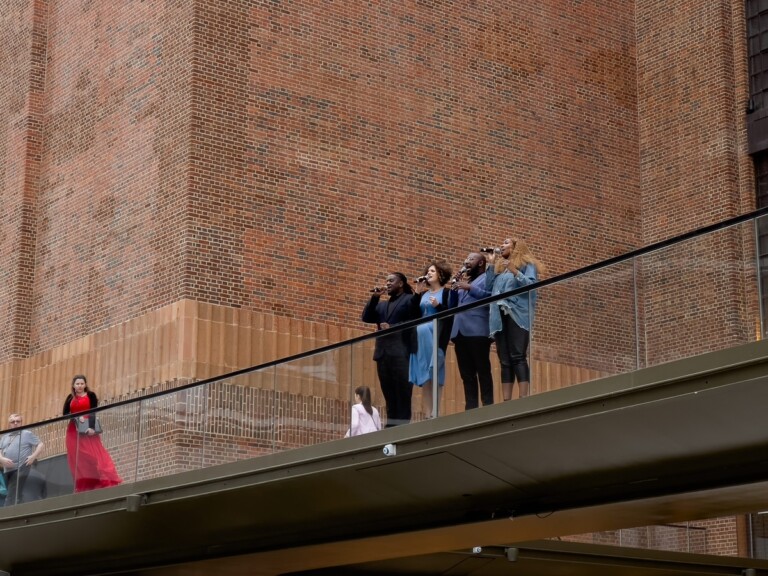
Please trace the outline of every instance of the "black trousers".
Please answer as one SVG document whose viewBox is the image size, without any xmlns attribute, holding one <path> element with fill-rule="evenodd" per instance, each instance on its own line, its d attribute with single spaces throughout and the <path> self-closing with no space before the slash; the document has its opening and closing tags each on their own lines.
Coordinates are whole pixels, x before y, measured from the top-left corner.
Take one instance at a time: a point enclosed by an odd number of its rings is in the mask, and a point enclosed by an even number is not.
<svg viewBox="0 0 768 576">
<path fill-rule="evenodd" d="M 409 381 L 409 356 L 386 356 L 377 360 L 377 371 L 381 388 L 386 402 L 386 422 L 385 427 L 390 427 L 410 423 L 411 417 L 412 385 Z"/>
<path fill-rule="evenodd" d="M 530 382 L 530 372 L 527 360 L 527 352 L 529 341 L 529 332 L 518 326 L 510 316 L 502 313 L 502 330 L 496 334 L 496 346 L 501 368 L 501 377 L 502 383 L 514 383 L 516 377 L 519 382 Z"/>
<path fill-rule="evenodd" d="M 478 388 L 483 406 L 494 404 L 493 391 L 493 383 L 490 356 L 491 341 L 488 337 L 480 336 L 467 337 L 460 334 L 453 339 L 458 366 L 464 389 L 466 410 L 479 407 Z"/>
<path fill-rule="evenodd" d="M 43 499 L 45 496 L 45 480 L 42 476 L 34 467 L 24 465 L 19 469 L 5 472 L 5 477 L 7 490 L 7 494 L 4 505 L 7 506 Z"/>
</svg>

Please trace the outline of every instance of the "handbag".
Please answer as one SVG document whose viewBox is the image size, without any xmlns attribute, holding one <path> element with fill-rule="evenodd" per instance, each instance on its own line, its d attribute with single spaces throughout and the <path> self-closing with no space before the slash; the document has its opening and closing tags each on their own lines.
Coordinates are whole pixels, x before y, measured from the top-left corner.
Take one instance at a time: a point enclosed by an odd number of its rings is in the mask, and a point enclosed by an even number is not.
<svg viewBox="0 0 768 576">
<path fill-rule="evenodd" d="M 87 434 L 87 431 L 90 426 L 89 417 L 85 416 L 83 421 L 79 418 L 74 419 L 77 431 L 80 434 Z M 93 430 L 95 434 L 102 434 L 102 427 L 99 418 L 95 416 L 95 422 Z"/>
</svg>

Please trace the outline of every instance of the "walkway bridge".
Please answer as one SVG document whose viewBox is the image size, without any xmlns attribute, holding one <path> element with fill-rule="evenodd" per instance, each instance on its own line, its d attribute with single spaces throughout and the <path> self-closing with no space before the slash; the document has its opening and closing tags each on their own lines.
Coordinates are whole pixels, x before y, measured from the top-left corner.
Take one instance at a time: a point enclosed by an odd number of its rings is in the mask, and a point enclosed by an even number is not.
<svg viewBox="0 0 768 576">
<path fill-rule="evenodd" d="M 136 417 L 136 438 L 108 446 L 115 453 L 128 446 L 135 455 L 135 475 L 119 487 L 85 493 L 65 494 L 0 510 L 0 568 L 16 576 L 114 574 L 170 576 L 264 574 L 535 574 L 545 576 L 564 574 L 641 576 L 723 574 L 768 575 L 768 561 L 558 542 L 561 536 L 734 515 L 768 509 L 768 432 L 764 414 L 768 401 L 768 343 L 754 337 L 754 316 L 744 314 L 746 328 L 739 332 L 728 309 L 723 319 L 706 310 L 701 326 L 718 325 L 720 349 L 653 362 L 653 331 L 635 317 L 610 328 L 629 330 L 633 345 L 638 365 L 620 373 L 517 400 L 364 435 L 210 465 L 221 445 L 211 440 L 202 448 L 190 442 L 189 454 L 202 454 L 196 470 L 141 477 L 142 463 L 163 453 L 149 450 L 150 429 L 157 405 L 176 405 L 195 390 L 219 386 L 267 371 L 277 380 L 286 363 L 307 361 L 309 354 L 170 393 L 106 407 L 98 415 L 108 424 Z M 689 243 L 723 244 L 709 235 L 750 236 L 755 220 L 745 219 L 633 255 L 631 260 L 616 261 L 623 282 L 643 257 L 670 261 L 672 249 L 695 255 Z M 657 270 L 656 263 L 645 270 L 642 290 L 629 290 L 630 308 L 651 317 L 648 280 Z M 315 353 L 333 355 L 337 381 L 344 350 L 371 343 L 368 337 Z M 602 266 L 540 285 L 537 289 L 557 288 L 574 279 L 584 287 L 586 274 L 607 272 Z M 738 264 L 740 293 L 756 272 L 741 260 Z M 30 426 L 43 437 L 51 428 L 61 433 L 64 420 Z M 534 335 L 533 354 L 543 353 L 542 340 Z M 597 358 L 609 356 L 608 348 L 594 351 Z M 383 447 L 392 444 L 397 451 L 385 456 Z M 703 265 L 688 257 L 693 272 Z M 732 333 L 753 334 L 753 338 L 733 338 Z M 746 310 L 755 299 L 738 304 Z M 688 293 L 701 299 L 700 289 Z"/>
</svg>

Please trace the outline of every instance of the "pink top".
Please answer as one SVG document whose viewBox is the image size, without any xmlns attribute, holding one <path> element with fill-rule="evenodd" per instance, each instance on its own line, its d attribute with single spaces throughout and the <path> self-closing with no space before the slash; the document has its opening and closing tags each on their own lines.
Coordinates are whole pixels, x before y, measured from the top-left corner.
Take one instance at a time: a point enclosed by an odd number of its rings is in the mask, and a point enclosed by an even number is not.
<svg viewBox="0 0 768 576">
<path fill-rule="evenodd" d="M 381 428 L 380 416 L 376 408 L 372 407 L 373 415 L 369 415 L 362 404 L 359 403 L 352 406 L 351 423 L 350 429 L 346 433 L 345 437 L 355 436 L 380 430 Z"/>
</svg>

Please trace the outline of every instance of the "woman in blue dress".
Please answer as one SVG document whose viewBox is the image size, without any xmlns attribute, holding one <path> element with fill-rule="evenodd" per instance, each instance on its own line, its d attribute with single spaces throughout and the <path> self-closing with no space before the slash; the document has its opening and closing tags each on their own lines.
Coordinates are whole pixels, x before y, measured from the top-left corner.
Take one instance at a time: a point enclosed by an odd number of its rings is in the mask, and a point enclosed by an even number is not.
<svg viewBox="0 0 768 576">
<path fill-rule="evenodd" d="M 433 418 L 433 322 L 421 324 L 417 328 L 418 349 L 416 353 L 411 354 L 410 361 L 409 380 L 415 385 L 422 388 L 422 401 L 425 418 Z M 452 275 L 451 267 L 444 261 L 433 261 L 427 268 L 417 283 L 415 298 L 419 298 L 422 318 L 430 316 L 440 311 L 448 308 L 448 296 L 449 290 L 446 286 Z M 450 336 L 451 324 L 450 319 L 438 321 L 438 383 L 440 388 L 444 383 L 445 375 L 445 353 Z M 438 387 L 438 394 L 437 399 L 439 404 L 440 396 Z"/>
</svg>

